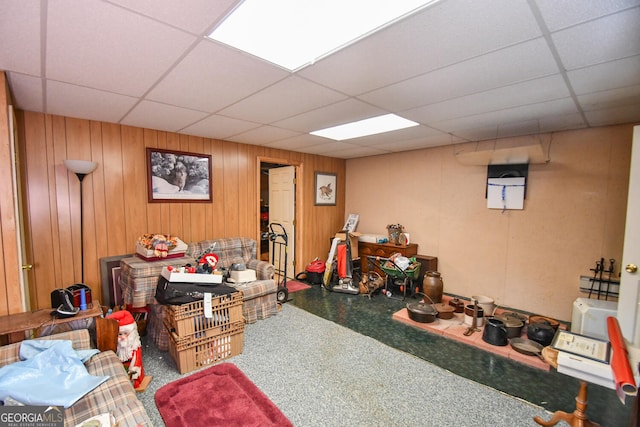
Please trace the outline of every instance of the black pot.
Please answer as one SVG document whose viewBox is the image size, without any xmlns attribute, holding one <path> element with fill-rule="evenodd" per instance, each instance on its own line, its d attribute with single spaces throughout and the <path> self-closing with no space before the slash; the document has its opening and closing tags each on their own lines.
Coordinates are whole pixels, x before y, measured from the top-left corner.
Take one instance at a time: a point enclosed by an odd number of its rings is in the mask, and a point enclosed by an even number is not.
<svg viewBox="0 0 640 427">
<path fill-rule="evenodd" d="M 529 325 L 527 329 L 527 337 L 531 340 L 536 342 L 544 346 L 550 345 L 554 337 L 556 331 L 554 329 L 549 323 L 543 322 L 538 322 Z"/>
<path fill-rule="evenodd" d="M 508 343 L 507 334 L 507 330 L 505 326 L 503 321 L 495 318 L 488 318 L 484 328 L 482 339 L 486 342 L 492 345 L 499 346 L 506 346 Z"/>
<path fill-rule="evenodd" d="M 507 338 L 514 338 L 522 336 L 522 330 L 524 326 L 523 321 L 515 317 L 510 316 L 505 314 L 499 314 L 495 316 L 495 318 L 504 322 L 507 332 Z"/>
<path fill-rule="evenodd" d="M 430 323 L 435 321 L 437 316 L 438 312 L 435 307 L 431 304 L 425 304 L 423 301 L 407 304 L 407 309 L 410 319 L 417 322 L 422 323 Z"/>
</svg>

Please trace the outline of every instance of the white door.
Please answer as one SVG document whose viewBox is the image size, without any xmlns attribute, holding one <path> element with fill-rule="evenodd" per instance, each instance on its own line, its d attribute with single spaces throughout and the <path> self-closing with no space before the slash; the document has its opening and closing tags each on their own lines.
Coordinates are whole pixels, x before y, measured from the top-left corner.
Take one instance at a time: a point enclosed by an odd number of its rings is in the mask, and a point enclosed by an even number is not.
<svg viewBox="0 0 640 427">
<path fill-rule="evenodd" d="M 269 169 L 269 219 L 270 229 L 273 228 L 274 232 L 280 233 L 283 228 L 287 236 L 287 246 L 282 245 L 284 239 L 279 239 L 274 242 L 270 242 L 269 252 L 270 251 L 269 261 L 273 260 L 274 268 L 281 274 L 275 276 L 281 280 L 284 278 L 285 266 L 285 256 L 287 260 L 286 267 L 286 275 L 289 280 L 295 277 L 294 261 L 295 247 L 295 166 L 286 166 L 282 167 Z M 276 226 L 271 226 L 273 223 L 282 225 L 282 229 Z"/>
<path fill-rule="evenodd" d="M 640 347 L 640 272 L 633 270 L 633 265 L 640 266 L 640 149 L 640 126 L 634 126 L 629 184 L 623 257 L 621 265 L 621 282 L 617 316 L 623 336 L 627 341 L 632 342 L 635 347 Z"/>
</svg>

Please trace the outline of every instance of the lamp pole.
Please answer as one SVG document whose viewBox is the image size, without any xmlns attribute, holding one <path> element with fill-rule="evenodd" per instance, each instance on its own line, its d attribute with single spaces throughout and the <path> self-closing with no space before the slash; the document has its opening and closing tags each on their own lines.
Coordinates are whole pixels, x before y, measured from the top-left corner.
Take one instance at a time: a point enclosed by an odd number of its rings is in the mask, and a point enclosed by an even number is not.
<svg viewBox="0 0 640 427">
<path fill-rule="evenodd" d="M 98 164 L 95 162 L 80 160 L 65 160 L 64 163 L 66 167 L 78 177 L 80 185 L 80 228 L 81 250 L 81 283 L 84 283 L 84 240 L 83 233 L 84 235 L 83 218 L 83 180 L 86 175 L 94 171 Z"/>
</svg>

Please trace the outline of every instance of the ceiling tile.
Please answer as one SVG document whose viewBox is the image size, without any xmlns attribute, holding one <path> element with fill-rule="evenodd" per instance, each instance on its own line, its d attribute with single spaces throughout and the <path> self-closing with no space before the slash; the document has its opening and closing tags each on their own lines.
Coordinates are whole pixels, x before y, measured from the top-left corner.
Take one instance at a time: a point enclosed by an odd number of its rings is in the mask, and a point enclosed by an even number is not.
<svg viewBox="0 0 640 427">
<path fill-rule="evenodd" d="M 508 123 L 500 126 L 499 129 L 498 138 L 506 138 L 518 136 L 529 135 L 539 133 L 540 125 L 538 120 L 524 120 L 526 121 L 514 122 Z"/>
<path fill-rule="evenodd" d="M 640 103 L 633 105 L 628 105 L 620 107 L 590 111 L 585 113 L 588 121 L 591 126 L 600 126 L 616 124 L 639 122 L 640 114 Z"/>
<path fill-rule="evenodd" d="M 194 49 L 149 92 L 147 99 L 209 112 L 215 112 L 236 102 L 288 76 L 288 72 L 270 65 L 256 58 L 239 52 L 214 42 L 203 39 Z"/>
<path fill-rule="evenodd" d="M 360 98 L 377 106 L 395 111 L 401 111 L 502 86 L 558 73 L 558 67 L 552 56 L 544 39 L 540 38 L 463 62 L 360 96 Z"/>
<path fill-rule="evenodd" d="M 209 138 L 222 139 L 227 139 L 234 135 L 241 133 L 259 126 L 259 124 L 217 115 L 212 115 L 182 129 L 180 132 Z"/>
<path fill-rule="evenodd" d="M 469 141 L 475 141 L 490 140 L 497 139 L 497 125 L 486 124 L 482 123 L 477 123 L 474 125 L 470 125 L 464 128 L 456 129 L 455 134 L 458 138 L 463 139 Z"/>
<path fill-rule="evenodd" d="M 566 130 L 579 129 L 587 127 L 587 125 L 581 114 L 577 113 L 572 113 L 570 114 L 562 114 L 543 117 L 539 119 L 540 127 L 540 132 L 554 132 Z"/>
<path fill-rule="evenodd" d="M 48 2 L 48 10 L 46 68 L 47 78 L 109 91 L 137 96 L 141 95 L 150 88 L 153 84 L 196 38 L 179 30 L 103 2 L 87 1 L 57 0 Z"/>
<path fill-rule="evenodd" d="M 327 146 L 314 146 L 309 149 L 309 153 L 314 154 L 323 155 L 331 157 L 337 157 L 347 159 L 387 154 L 391 153 L 391 151 L 378 147 L 364 147 L 346 143 L 335 147 L 331 145 Z"/>
<path fill-rule="evenodd" d="M 606 90 L 626 87 L 640 84 L 640 55 L 633 57 L 606 63 L 573 71 L 567 73 L 570 82 L 576 94 L 580 95 L 588 93 Z"/>
<path fill-rule="evenodd" d="M 539 10 L 549 30 L 553 31 L 600 17 L 628 8 L 640 5 L 640 0 L 610 0 L 588 1 L 569 1 L 547 0 L 535 0 Z"/>
<path fill-rule="evenodd" d="M 22 109 L 139 126 L 225 140 L 345 158 L 448 144 L 461 140 L 476 141 L 527 132 L 550 132 L 617 123 L 640 123 L 636 100 L 640 95 L 640 0 L 488 0 L 443 0 L 386 27 L 294 73 L 204 37 L 240 0 L 176 2 L 172 0 L 16 0 L 0 2 L 0 70 L 4 70 L 17 106 Z M 307 134 L 311 131 L 392 112 L 419 121 L 422 125 L 407 130 L 337 142 Z"/>
<path fill-rule="evenodd" d="M 271 142 L 265 145 L 272 148 L 287 150 L 308 152 L 311 147 L 327 145 L 327 139 L 307 134 L 301 134 L 293 137 Z"/>
<path fill-rule="evenodd" d="M 461 139 L 448 134 L 440 133 L 438 135 L 421 137 L 421 138 L 410 139 L 399 141 L 395 141 L 391 144 L 384 143 L 382 144 L 366 144 L 369 146 L 379 148 L 383 148 L 392 152 L 397 152 L 415 149 L 440 146 L 445 145 L 454 144 L 459 142 L 463 142 Z"/>
<path fill-rule="evenodd" d="M 117 123 L 136 102 L 135 98 L 89 88 L 53 81 L 47 81 L 46 88 L 47 113 L 58 115 Z"/>
<path fill-rule="evenodd" d="M 273 125 L 296 130 L 300 132 L 309 132 L 318 130 L 351 122 L 386 114 L 386 111 L 352 98 L 329 105 L 273 123 Z"/>
<path fill-rule="evenodd" d="M 568 70 L 572 70 L 583 67 L 640 54 L 640 7 L 619 13 L 551 34 L 553 41 L 564 67 Z"/>
<path fill-rule="evenodd" d="M 584 111 L 591 111 L 604 109 L 608 109 L 627 106 L 637 104 L 640 102 L 640 85 L 598 92 L 582 95 L 577 97 L 581 106 Z"/>
<path fill-rule="evenodd" d="M 347 97 L 340 93 L 300 78 L 296 76 L 292 76 L 271 86 L 221 111 L 220 114 L 245 120 L 268 124 L 333 103 L 343 100 Z"/>
<path fill-rule="evenodd" d="M 200 120 L 206 116 L 206 114 L 198 111 L 181 108 L 149 101 L 143 101 L 135 107 L 121 122 L 123 124 L 145 128 L 149 128 L 173 132 L 177 132 L 191 124 Z"/>
<path fill-rule="evenodd" d="M 361 145 L 372 145 L 387 144 L 391 146 L 395 145 L 398 141 L 420 138 L 424 138 L 442 134 L 438 131 L 429 127 L 420 125 L 421 126 L 413 126 L 408 128 L 366 136 L 342 141 Z"/>
<path fill-rule="evenodd" d="M 467 116 L 495 111 L 518 106 L 537 103 L 555 99 L 569 97 L 570 93 L 561 75 L 556 75 L 486 91 L 433 104 L 407 111 L 403 113 L 404 117 L 423 123 L 430 123 Z"/>
<path fill-rule="evenodd" d="M 2 47 L 0 51 L 0 70 L 10 70 L 41 77 L 41 39 L 40 0 L 24 0 L 22 1 L 0 1 L 0 40 L 2 40 Z"/>
<path fill-rule="evenodd" d="M 16 104 L 17 108 L 28 111 L 34 111 L 39 112 L 44 111 L 44 102 L 42 82 L 41 78 L 10 72 L 12 73 L 7 73 L 8 81 L 11 87 L 11 92 Z"/>
<path fill-rule="evenodd" d="M 562 99 L 523 106 L 460 118 L 429 124 L 446 132 L 452 132 L 459 136 L 459 131 L 464 130 L 489 128 L 493 127 L 495 131 L 494 138 L 499 134 L 500 127 L 511 123 L 534 119 L 538 119 L 556 114 L 561 115 L 578 112 L 574 102 L 571 98 L 564 98 Z"/>
<path fill-rule="evenodd" d="M 397 24 L 384 29 L 300 71 L 301 75 L 351 95 L 357 95 L 435 70 L 449 65 L 540 36 L 541 32 L 526 2 L 505 0 L 494 0 L 491 7 L 487 7 L 486 3 L 472 0 L 440 2 Z"/>
<path fill-rule="evenodd" d="M 253 129 L 243 133 L 233 136 L 231 140 L 238 142 L 250 144 L 261 145 L 299 135 L 299 133 L 293 131 L 272 126 L 261 126 L 261 127 Z"/>
<path fill-rule="evenodd" d="M 225 16 L 240 0 L 191 0 L 187 3 L 180 2 L 173 0 L 109 0 L 109 2 L 148 16 L 195 34 L 200 34 L 204 32 L 216 22 Z"/>
</svg>

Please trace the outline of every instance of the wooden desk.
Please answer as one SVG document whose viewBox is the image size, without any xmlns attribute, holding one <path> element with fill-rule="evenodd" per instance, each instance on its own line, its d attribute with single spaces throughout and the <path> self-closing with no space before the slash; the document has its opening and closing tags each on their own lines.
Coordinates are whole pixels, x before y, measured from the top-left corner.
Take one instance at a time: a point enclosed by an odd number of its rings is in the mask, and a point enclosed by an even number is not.
<svg viewBox="0 0 640 427">
<path fill-rule="evenodd" d="M 358 254 L 361 259 L 361 269 L 363 274 L 368 272 L 369 268 L 367 260 L 367 256 L 376 256 L 388 258 L 395 253 L 399 253 L 408 258 L 417 255 L 418 251 L 418 244 L 398 245 L 387 243 L 377 243 L 359 242 L 358 247 Z"/>
<path fill-rule="evenodd" d="M 0 316 L 0 336 L 7 336 L 8 343 L 18 342 L 24 340 L 25 336 L 25 332 L 43 327 L 63 324 L 79 320 L 84 320 L 102 316 L 103 315 L 102 308 L 98 300 L 94 300 L 86 310 L 78 312 L 75 316 L 66 318 L 58 318 L 51 314 L 55 310 L 51 308 L 38 310 L 31 312 L 18 313 L 4 316 Z"/>
</svg>

